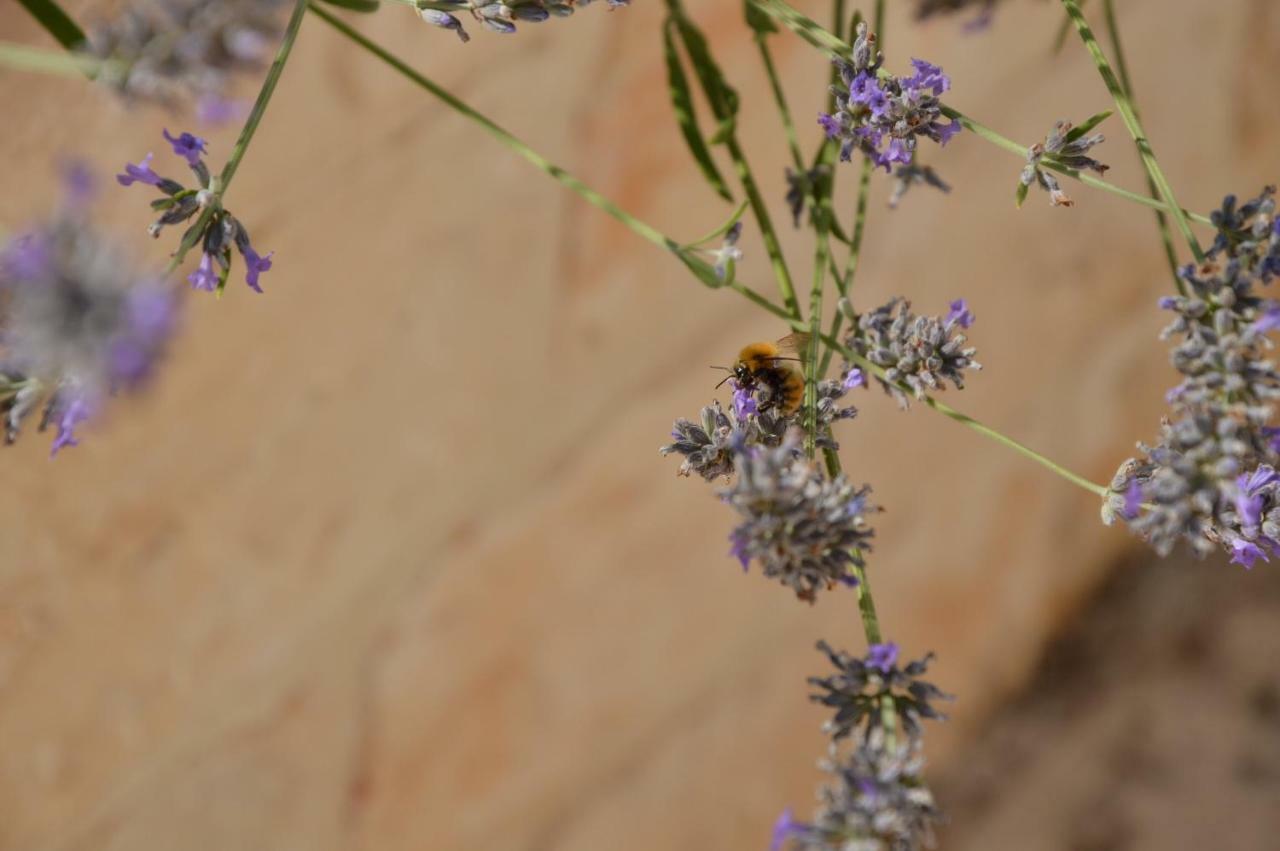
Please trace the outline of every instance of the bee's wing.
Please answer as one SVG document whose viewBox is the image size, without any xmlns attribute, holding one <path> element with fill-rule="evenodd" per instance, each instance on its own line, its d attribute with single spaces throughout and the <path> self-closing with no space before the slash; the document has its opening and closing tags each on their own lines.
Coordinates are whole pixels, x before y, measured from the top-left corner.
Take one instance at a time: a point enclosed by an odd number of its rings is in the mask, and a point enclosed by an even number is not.
<svg viewBox="0 0 1280 851">
<path fill-rule="evenodd" d="M 796 331 L 778 340 L 777 345 L 782 352 L 800 360 L 802 364 L 808 360 L 812 339 L 811 333 Z"/>
</svg>

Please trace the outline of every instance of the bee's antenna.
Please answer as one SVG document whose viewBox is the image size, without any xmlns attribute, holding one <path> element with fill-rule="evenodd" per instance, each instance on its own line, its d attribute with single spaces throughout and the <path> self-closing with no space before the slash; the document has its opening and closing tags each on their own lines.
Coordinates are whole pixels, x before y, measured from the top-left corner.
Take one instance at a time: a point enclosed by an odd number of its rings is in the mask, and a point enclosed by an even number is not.
<svg viewBox="0 0 1280 851">
<path fill-rule="evenodd" d="M 726 376 L 726 378 L 720 381 L 715 387 L 715 389 L 719 389 L 723 384 L 735 376 L 731 373 L 730 375 Z"/>
</svg>

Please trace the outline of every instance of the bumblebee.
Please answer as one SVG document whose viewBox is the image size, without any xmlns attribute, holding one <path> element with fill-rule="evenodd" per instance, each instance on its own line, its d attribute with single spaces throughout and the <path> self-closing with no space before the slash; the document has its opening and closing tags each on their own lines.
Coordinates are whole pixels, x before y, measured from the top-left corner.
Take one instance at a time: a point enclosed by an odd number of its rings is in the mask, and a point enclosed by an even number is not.
<svg viewBox="0 0 1280 851">
<path fill-rule="evenodd" d="M 742 389 L 757 392 L 761 411 L 775 408 L 785 415 L 794 414 L 803 404 L 805 381 L 801 367 L 807 354 L 810 334 L 794 333 L 775 342 L 754 342 L 742 348 L 733 367 L 716 367 L 731 372 L 717 387 L 732 377 Z"/>
</svg>

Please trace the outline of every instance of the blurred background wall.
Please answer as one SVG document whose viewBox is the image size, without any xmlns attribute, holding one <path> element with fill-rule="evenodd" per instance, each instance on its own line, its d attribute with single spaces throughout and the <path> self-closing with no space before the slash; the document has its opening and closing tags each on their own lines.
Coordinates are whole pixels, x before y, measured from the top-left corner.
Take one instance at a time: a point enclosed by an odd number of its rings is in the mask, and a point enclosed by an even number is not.
<svg viewBox="0 0 1280 851">
<path fill-rule="evenodd" d="M 0 520 L 0 837 L 1 849 L 686 849 L 763 847 L 782 807 L 808 812 L 824 742 L 803 678 L 823 669 L 815 640 L 862 649 L 855 600 L 832 593 L 810 608 L 725 556 L 731 519 L 703 483 L 678 479 L 657 452 L 676 416 L 693 416 L 713 395 L 709 365 L 783 329 L 732 295 L 700 288 L 678 265 L 499 148 L 493 141 L 312 19 L 305 23 L 292 62 L 226 203 L 277 258 L 260 297 L 234 281 L 223 299 L 189 298 L 184 334 L 152 395 L 124 403 L 54 463 L 34 433 L 4 452 Z M 1077 615 L 1132 547 L 1124 531 L 1100 526 L 1096 499 L 924 408 L 901 413 L 877 391 L 856 396 L 862 414 L 837 432 L 851 476 L 871 483 L 883 506 L 870 573 L 887 633 L 911 655 L 938 650 L 934 681 L 959 696 L 949 723 L 929 728 L 929 750 L 956 848 L 1274 847 L 1280 774 L 1275 678 L 1275 575 L 1211 563 L 1122 566 L 1092 615 Z M 891 214 L 878 179 L 855 300 L 867 307 L 904 292 L 926 313 L 968 297 L 984 371 L 947 400 L 1097 481 L 1106 481 L 1137 440 L 1154 437 L 1170 377 L 1154 301 L 1169 285 L 1151 216 L 1119 199 L 1072 184 L 1075 209 L 1051 209 L 1042 193 L 1013 209 L 1020 161 L 965 133 L 930 160 L 955 187 L 948 196 L 917 189 Z M 479 31 L 468 46 L 391 6 L 356 24 L 641 218 L 684 240 L 712 229 L 729 211 L 698 179 L 671 120 L 659 44 L 660 3 L 639 0 L 622 12 L 598 6 L 506 39 Z M 1270 0 L 1125 0 L 1119 7 L 1147 129 L 1184 205 L 1201 211 L 1277 178 L 1280 7 Z M 949 102 L 1017 140 L 1036 141 L 1058 118 L 1084 119 L 1110 100 L 1078 43 L 1052 56 L 1057 4 L 1010 0 L 987 32 L 967 36 L 957 20 L 911 24 L 906 3 L 889 3 L 889 67 L 926 56 L 954 77 Z M 81 81 L 0 72 L 0 225 L 12 232 L 53 206 L 60 156 L 86 156 L 106 175 L 162 145 L 160 127 L 185 128 L 185 117 L 124 107 Z M 745 101 L 741 134 L 781 221 L 785 150 L 737 1 L 691 2 Z M 785 33 L 773 42 L 806 146 L 816 143 L 826 61 Z M 107 185 L 98 207 L 101 221 L 161 263 L 172 241 L 148 242 L 143 194 Z M 1134 726 L 1160 728 L 1173 754 L 1107 775 Z M 1122 126 L 1113 118 L 1102 153 L 1116 183 L 1139 190 L 1142 174 Z M 1196 665 L 1157 662 L 1189 622 L 1205 634 Z M 0 7 L 3 38 L 49 46 L 16 3 Z M 739 276 L 767 289 L 765 253 L 749 226 Z M 1097 796 L 1121 786 L 1137 797 L 1139 816 L 1103 812 Z M 810 248 L 804 235 L 787 233 L 786 252 L 803 281 Z M 1227 811 L 1197 833 L 1206 787 Z M 857 168 L 844 166 L 837 203 L 852 208 Z M 230 128 L 205 132 L 219 163 L 236 135 Z M 1124 689 L 1156 669 L 1174 686 Z M 1257 757 L 1244 770 L 1213 742 Z M 1143 825 L 1175 825 L 1157 843 Z M 796 4 L 825 20 L 826 3 Z M 97 5 L 66 4 L 87 20 Z"/>
</svg>

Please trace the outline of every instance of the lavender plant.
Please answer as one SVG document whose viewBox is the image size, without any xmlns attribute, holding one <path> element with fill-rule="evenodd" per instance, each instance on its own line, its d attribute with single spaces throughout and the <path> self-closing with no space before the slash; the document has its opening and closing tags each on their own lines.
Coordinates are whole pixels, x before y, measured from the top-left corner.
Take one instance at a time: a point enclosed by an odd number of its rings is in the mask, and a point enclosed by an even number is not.
<svg viewBox="0 0 1280 851">
<path fill-rule="evenodd" d="M 1241 204 L 1232 195 L 1209 217 L 1181 208 L 1140 123 L 1110 0 L 1101 3 L 1118 75 L 1074 0 L 1059 1 L 1096 66 L 1148 174 L 1147 195 L 1109 184 L 1094 152 L 1108 108 L 1075 127 L 1064 121 L 1030 146 L 1008 138 L 946 104 L 953 80 L 933 63 L 911 58 L 911 74 L 895 75 L 886 68 L 882 0 L 867 19 L 834 0 L 830 30 L 779 0 L 745 0 L 743 7 L 790 153 L 784 202 L 795 227 L 813 232 L 813 262 L 807 314 L 737 125 L 742 98 L 722 71 L 702 30 L 679 0 L 666 0 L 662 44 L 674 116 L 694 163 L 712 191 L 729 201 L 744 197 L 729 220 L 701 239 L 682 243 L 626 212 L 354 28 L 318 0 L 296 0 L 283 27 L 274 2 L 157 0 L 157 7 L 131 6 L 87 37 L 52 0 L 23 0 L 48 31 L 74 53 L 68 57 L 0 44 L 0 61 L 25 68 L 95 76 L 135 99 L 157 99 L 180 107 L 223 90 L 230 75 L 257 67 L 270 40 L 280 39 L 274 61 L 221 173 L 206 164 L 207 142 L 191 133 L 163 136 L 196 178 L 191 187 L 153 171 L 150 154 L 118 175 L 119 184 L 155 187 L 153 237 L 170 224 L 187 226 L 167 271 L 174 272 L 197 245 L 201 258 L 186 278 L 195 289 L 222 290 L 238 252 L 251 289 L 273 261 L 253 248 L 244 224 L 223 206 L 223 197 L 253 138 L 307 13 L 479 126 L 517 155 L 673 257 L 704 287 L 740 294 L 802 336 L 799 366 L 770 361 L 735 364 L 726 405 L 713 398 L 695 420 L 677 419 L 662 454 L 680 456 L 679 475 L 718 484 L 713 495 L 724 507 L 730 557 L 786 587 L 801 601 L 856 599 L 867 650 L 859 656 L 818 644 L 836 671 L 811 678 L 815 700 L 830 709 L 828 781 L 810 822 L 785 813 L 774 830 L 773 848 L 908 851 L 929 846 L 939 813 L 922 775 L 923 721 L 943 718 L 936 704 L 951 697 L 924 678 L 933 654 L 900 666 L 898 645 L 884 639 L 868 577 L 874 515 L 869 489 L 844 473 L 836 430 L 858 413 L 845 397 L 873 380 L 905 410 L 912 401 L 980 433 L 1102 499 L 1103 521 L 1121 520 L 1163 555 L 1183 541 L 1199 554 L 1221 549 L 1246 567 L 1280 553 L 1280 428 L 1273 426 L 1280 376 L 1271 360 L 1268 333 L 1280 327 L 1280 305 L 1260 293 L 1280 271 L 1280 223 L 1272 187 Z M 1123 463 L 1110 485 L 1096 484 L 937 399 L 943 389 L 963 390 L 968 373 L 981 368 L 967 336 L 975 315 L 962 297 L 940 316 L 916 315 L 905 295 L 860 311 L 855 290 L 873 176 L 883 168 L 893 182 L 892 208 L 917 184 L 950 189 L 924 155 L 936 156 L 961 129 L 1023 160 L 1016 203 L 1038 185 L 1054 206 L 1071 207 L 1063 177 L 1154 210 L 1176 289 L 1158 305 L 1175 316 L 1163 336 L 1176 341 L 1171 360 L 1184 378 L 1167 396 L 1171 410 L 1154 442 Z M 133 389 L 151 372 L 173 330 L 175 295 L 125 263 L 87 225 L 77 201 L 53 222 L 9 243 L 0 262 L 3 321 L 0 403 L 10 441 L 27 415 L 44 402 L 43 424 L 57 425 L 54 451 L 75 443 L 74 429 L 116 391 Z M 827 70 L 827 108 L 817 116 L 822 132 L 807 152 L 774 65 L 770 43 L 786 28 L 820 51 Z M 580 0 L 396 0 L 467 42 L 464 19 L 497 33 L 572 13 Z M 986 21 L 996 0 L 919 0 L 917 18 L 969 9 Z M 836 186 L 845 180 L 843 162 L 857 163 L 859 174 L 850 228 L 835 212 Z M 765 258 L 746 258 L 738 243 L 748 214 L 761 235 Z M 777 302 L 738 279 L 767 265 L 778 289 Z M 327 0 L 351 12 L 378 12 L 378 0 Z M 1201 248 L 1192 224 L 1214 228 L 1210 249 Z M 1174 231 L 1184 240 L 1192 261 L 1179 263 Z M 823 326 L 826 299 L 838 306 Z M 803 383 L 802 401 L 788 392 Z"/>
</svg>

